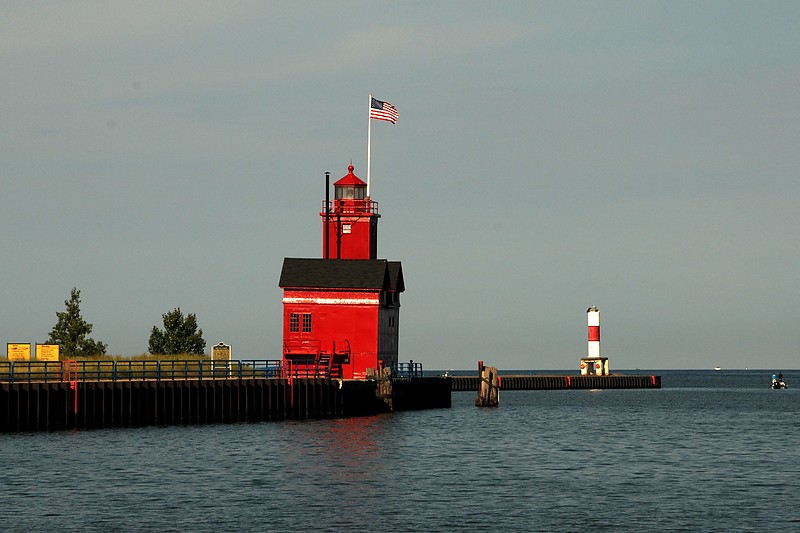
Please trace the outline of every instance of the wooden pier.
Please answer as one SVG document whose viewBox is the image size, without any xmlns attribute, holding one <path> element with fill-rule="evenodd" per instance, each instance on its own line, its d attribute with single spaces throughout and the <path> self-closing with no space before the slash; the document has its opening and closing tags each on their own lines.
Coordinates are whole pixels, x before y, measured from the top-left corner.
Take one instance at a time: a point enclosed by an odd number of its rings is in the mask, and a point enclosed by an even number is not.
<svg viewBox="0 0 800 533">
<path fill-rule="evenodd" d="M 499 375 L 500 390 L 548 390 L 571 389 L 657 389 L 661 388 L 661 377 L 654 375 L 627 375 L 616 374 L 603 376 L 563 375 Z M 478 391 L 481 383 L 481 376 L 449 376 L 452 391 Z"/>
</svg>

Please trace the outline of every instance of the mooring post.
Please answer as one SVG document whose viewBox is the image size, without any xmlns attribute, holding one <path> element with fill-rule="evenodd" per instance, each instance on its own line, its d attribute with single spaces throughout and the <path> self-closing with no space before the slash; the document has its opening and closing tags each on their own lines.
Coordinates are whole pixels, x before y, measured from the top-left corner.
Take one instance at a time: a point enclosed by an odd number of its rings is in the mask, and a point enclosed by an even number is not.
<svg viewBox="0 0 800 533">
<path fill-rule="evenodd" d="M 393 410 L 393 396 L 394 396 L 392 371 L 391 367 L 383 367 L 376 370 L 374 369 L 367 369 L 375 374 L 373 378 L 377 380 L 376 391 L 376 395 L 384 401 L 388 406 L 390 410 Z"/>
<path fill-rule="evenodd" d="M 483 362 L 479 361 L 478 365 L 480 374 L 480 385 L 478 394 L 476 398 L 475 405 L 481 407 L 495 407 L 499 406 L 499 377 L 496 367 L 488 367 L 484 366 Z"/>
</svg>

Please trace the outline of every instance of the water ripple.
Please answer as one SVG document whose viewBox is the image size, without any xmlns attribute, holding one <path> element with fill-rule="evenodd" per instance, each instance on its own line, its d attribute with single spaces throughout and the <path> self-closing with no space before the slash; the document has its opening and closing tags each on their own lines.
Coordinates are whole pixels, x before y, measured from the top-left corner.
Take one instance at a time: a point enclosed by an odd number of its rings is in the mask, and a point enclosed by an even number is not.
<svg viewBox="0 0 800 533">
<path fill-rule="evenodd" d="M 797 392 L 728 387 L 689 387 L 649 391 L 533 391 L 503 392 L 499 409 L 474 408 L 472 393 L 453 393 L 453 408 L 340 420 L 0 435 L 0 455 L 6 459 L 0 473 L 3 496 L 0 521 L 6 531 L 343 531 L 472 531 L 476 530 L 539 531 L 727 531 L 796 530 L 800 521 L 795 502 L 800 501 Z"/>
</svg>

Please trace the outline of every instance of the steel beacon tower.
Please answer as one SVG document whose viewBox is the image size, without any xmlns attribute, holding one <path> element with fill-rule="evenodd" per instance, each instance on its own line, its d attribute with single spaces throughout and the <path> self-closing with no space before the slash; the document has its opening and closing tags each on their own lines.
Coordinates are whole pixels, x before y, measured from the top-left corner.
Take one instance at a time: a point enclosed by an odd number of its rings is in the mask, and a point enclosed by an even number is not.
<svg viewBox="0 0 800 533">
<path fill-rule="evenodd" d="M 600 320 L 599 311 L 596 306 L 591 306 L 587 310 L 588 341 L 587 356 L 581 359 L 580 365 L 581 375 L 598 375 L 602 376 L 609 375 L 608 358 L 600 357 Z"/>
</svg>

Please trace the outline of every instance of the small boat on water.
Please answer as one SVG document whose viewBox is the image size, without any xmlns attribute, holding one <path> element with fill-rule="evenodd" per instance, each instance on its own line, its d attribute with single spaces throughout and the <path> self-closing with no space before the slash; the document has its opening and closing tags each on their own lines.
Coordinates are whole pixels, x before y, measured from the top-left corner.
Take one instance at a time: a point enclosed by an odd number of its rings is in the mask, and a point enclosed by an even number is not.
<svg viewBox="0 0 800 533">
<path fill-rule="evenodd" d="M 714 368 L 715 371 L 720 371 L 721 369 L 721 367 L 717 366 L 715 367 Z"/>
<path fill-rule="evenodd" d="M 774 375 L 772 376 L 771 389 L 786 389 L 788 386 L 783 379 L 783 375 L 778 373 L 778 376 Z"/>
</svg>

